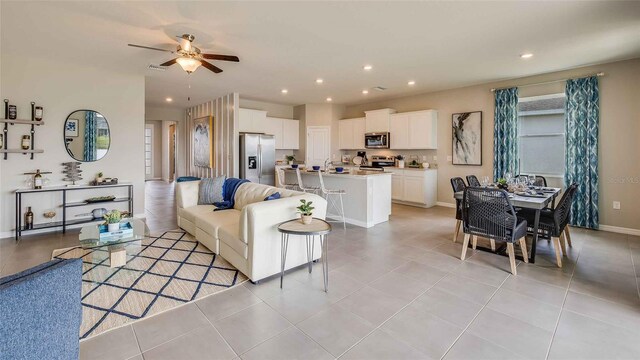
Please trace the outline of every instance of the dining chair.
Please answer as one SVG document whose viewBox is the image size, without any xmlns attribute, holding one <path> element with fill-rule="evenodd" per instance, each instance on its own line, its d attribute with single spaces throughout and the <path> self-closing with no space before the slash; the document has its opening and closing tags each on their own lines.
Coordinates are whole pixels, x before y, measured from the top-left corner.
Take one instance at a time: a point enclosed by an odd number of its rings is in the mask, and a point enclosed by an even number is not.
<svg viewBox="0 0 640 360">
<path fill-rule="evenodd" d="M 456 222 L 454 234 L 453 239 L 454 244 L 457 240 L 461 225 L 462 221 L 462 200 L 456 199 Z M 464 191 L 466 187 L 464 180 L 460 177 L 455 177 L 450 179 L 450 180 L 454 194 L 461 191 Z"/>
<path fill-rule="evenodd" d="M 318 171 L 319 178 L 321 191 L 327 201 L 328 208 L 327 212 L 331 206 L 338 214 L 342 219 L 343 227 L 346 231 L 346 222 L 344 210 L 343 197 L 346 193 L 346 191 L 341 189 L 328 189 L 325 187 L 324 180 L 322 175 L 322 171 Z M 336 201 L 335 197 L 339 198 L 340 205 L 339 207 Z"/>
<path fill-rule="evenodd" d="M 480 187 L 481 185 L 478 179 L 475 175 L 468 175 L 466 177 L 468 185 L 468 186 L 473 187 Z"/>
<path fill-rule="evenodd" d="M 577 184 L 574 183 L 567 188 L 555 209 L 543 209 L 540 214 L 538 236 L 542 238 L 550 239 L 553 244 L 556 258 L 557 266 L 562 268 L 562 254 L 567 257 L 567 244 L 572 247 L 570 236 L 568 232 L 568 226 L 573 198 L 577 189 Z M 523 209 L 518 212 L 518 216 L 529 224 L 533 224 L 534 220 L 535 212 L 529 209 Z M 532 228 L 527 229 L 532 232 Z"/>
<path fill-rule="evenodd" d="M 465 234 L 461 256 L 461 260 L 465 260 L 469 240 L 473 236 L 472 248 L 476 248 L 478 236 L 491 239 L 506 242 L 512 275 L 517 275 L 515 258 L 514 243 L 519 241 L 524 261 L 528 263 L 528 253 L 525 238 L 527 231 L 527 221 L 518 218 L 506 191 L 500 189 L 476 187 L 467 187 L 464 192 L 463 199 L 463 229 Z"/>
<path fill-rule="evenodd" d="M 278 179 L 279 184 L 283 187 L 288 190 L 296 190 L 299 188 L 297 183 L 286 183 L 286 178 L 284 170 L 280 168 L 276 168 L 276 171 Z"/>
<path fill-rule="evenodd" d="M 320 187 L 314 186 L 305 186 L 302 180 L 301 172 L 300 168 L 296 168 L 296 172 L 298 183 L 297 185 L 300 190 L 306 193 L 311 193 L 318 194 Z"/>
</svg>

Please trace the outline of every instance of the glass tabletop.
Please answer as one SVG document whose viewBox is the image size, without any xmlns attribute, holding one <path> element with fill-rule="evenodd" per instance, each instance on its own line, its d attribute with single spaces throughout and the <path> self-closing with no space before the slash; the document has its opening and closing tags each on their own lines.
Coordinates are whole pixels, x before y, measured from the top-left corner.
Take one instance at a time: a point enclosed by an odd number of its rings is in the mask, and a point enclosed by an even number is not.
<svg viewBox="0 0 640 360">
<path fill-rule="evenodd" d="M 99 224 L 93 224 L 82 227 L 79 237 L 81 247 L 84 249 L 91 249 L 99 247 L 116 245 L 121 244 L 125 244 L 131 242 L 135 242 L 147 238 L 149 235 L 149 229 L 143 220 L 135 218 L 130 218 L 122 221 L 120 231 L 109 236 L 101 235 L 100 229 L 101 225 Z"/>
</svg>

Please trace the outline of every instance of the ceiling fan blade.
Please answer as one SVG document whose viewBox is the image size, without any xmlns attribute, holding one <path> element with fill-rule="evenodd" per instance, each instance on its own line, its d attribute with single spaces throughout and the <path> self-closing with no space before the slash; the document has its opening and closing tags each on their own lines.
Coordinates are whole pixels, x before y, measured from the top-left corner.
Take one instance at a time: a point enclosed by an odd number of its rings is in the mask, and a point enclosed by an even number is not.
<svg viewBox="0 0 640 360">
<path fill-rule="evenodd" d="M 158 66 L 168 66 L 172 65 L 176 63 L 177 58 L 175 59 L 173 59 L 163 63 Z"/>
<path fill-rule="evenodd" d="M 225 55 L 213 54 L 201 54 L 202 58 L 216 60 L 239 62 L 239 58 L 236 56 Z"/>
<path fill-rule="evenodd" d="M 223 70 L 203 60 L 201 60 L 201 64 L 206 68 L 215 73 L 219 73 L 223 71 Z"/>
<path fill-rule="evenodd" d="M 165 49 L 151 47 L 139 45 L 133 44 L 128 44 L 128 46 L 135 47 L 152 50 L 161 51 L 166 52 L 175 53 L 174 51 Z"/>
</svg>

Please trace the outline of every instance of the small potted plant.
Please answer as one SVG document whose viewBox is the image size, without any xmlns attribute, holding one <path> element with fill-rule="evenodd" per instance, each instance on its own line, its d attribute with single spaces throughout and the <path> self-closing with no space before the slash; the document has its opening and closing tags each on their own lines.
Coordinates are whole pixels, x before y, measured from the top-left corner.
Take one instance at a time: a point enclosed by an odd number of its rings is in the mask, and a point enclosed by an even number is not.
<svg viewBox="0 0 640 360">
<path fill-rule="evenodd" d="M 296 208 L 301 215 L 301 219 L 302 223 L 306 225 L 311 224 L 312 220 L 312 213 L 314 209 L 315 208 L 310 205 L 312 205 L 312 201 L 307 202 L 306 200 L 302 199 L 301 200 L 301 205 Z"/>
<path fill-rule="evenodd" d="M 396 158 L 397 167 L 400 168 L 404 168 L 405 166 L 405 160 L 404 162 L 405 157 L 402 155 L 398 155 L 394 158 Z"/>
<path fill-rule="evenodd" d="M 509 191 L 508 190 L 508 184 L 506 179 L 502 178 L 499 178 L 497 182 L 497 187 L 501 189 Z"/>
<path fill-rule="evenodd" d="M 108 231 L 110 232 L 114 232 L 119 230 L 120 228 L 120 222 L 122 218 L 122 213 L 117 210 L 113 210 L 103 215 L 104 220 L 108 227 Z"/>
<path fill-rule="evenodd" d="M 286 155 L 286 159 L 289 165 L 293 165 L 294 161 L 296 160 L 294 156 L 292 155 Z"/>
<path fill-rule="evenodd" d="M 96 181 L 96 183 L 100 183 L 103 182 L 104 178 L 103 176 L 103 172 L 98 172 L 95 179 Z"/>
</svg>

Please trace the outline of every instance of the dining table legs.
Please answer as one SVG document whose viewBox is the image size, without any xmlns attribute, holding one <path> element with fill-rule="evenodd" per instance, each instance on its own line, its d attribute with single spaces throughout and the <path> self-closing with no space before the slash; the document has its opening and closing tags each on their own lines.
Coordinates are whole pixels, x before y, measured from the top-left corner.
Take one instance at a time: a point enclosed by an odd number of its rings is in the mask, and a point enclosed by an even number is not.
<svg viewBox="0 0 640 360">
<path fill-rule="evenodd" d="M 541 210 L 540 209 L 536 209 L 534 217 L 534 222 L 532 238 L 532 248 L 530 254 L 529 262 L 531 263 L 535 263 L 536 250 L 537 246 L 538 234 L 539 226 L 539 222 Z"/>
</svg>

